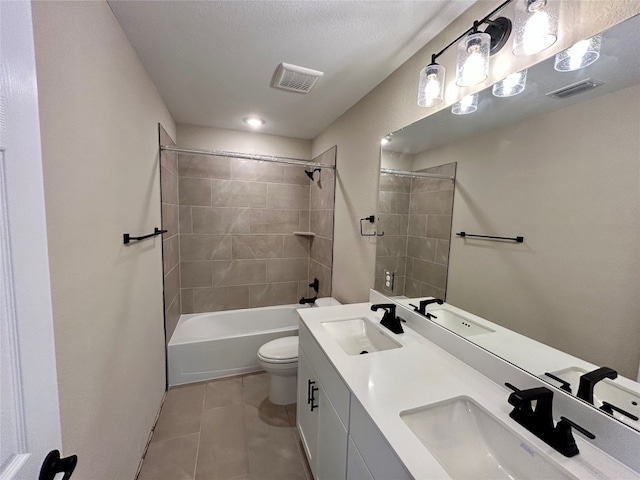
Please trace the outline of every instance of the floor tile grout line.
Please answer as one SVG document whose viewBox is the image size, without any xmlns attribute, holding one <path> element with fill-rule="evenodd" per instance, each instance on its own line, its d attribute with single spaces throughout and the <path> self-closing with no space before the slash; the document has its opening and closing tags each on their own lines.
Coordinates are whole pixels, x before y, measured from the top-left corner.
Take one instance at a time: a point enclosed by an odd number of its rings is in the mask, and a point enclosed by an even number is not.
<svg viewBox="0 0 640 480">
<path fill-rule="evenodd" d="M 201 444 L 202 434 L 202 422 L 205 409 L 207 393 L 207 387 L 208 383 L 204 385 L 204 390 L 202 402 L 202 406 L 200 416 L 199 426 L 198 433 L 198 440 L 194 462 L 193 476 L 193 480 L 196 480 L 198 461 L 200 448 Z"/>
</svg>

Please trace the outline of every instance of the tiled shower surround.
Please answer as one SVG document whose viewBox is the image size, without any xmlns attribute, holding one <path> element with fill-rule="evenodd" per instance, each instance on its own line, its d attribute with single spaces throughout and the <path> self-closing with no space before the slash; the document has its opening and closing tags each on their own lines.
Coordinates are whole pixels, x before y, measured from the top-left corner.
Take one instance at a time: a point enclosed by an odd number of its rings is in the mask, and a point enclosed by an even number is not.
<svg viewBox="0 0 640 480">
<path fill-rule="evenodd" d="M 320 296 L 330 296 L 333 236 L 334 174 L 329 168 L 322 171 L 320 182 L 311 182 L 304 172 L 304 167 L 235 158 L 201 155 L 177 154 L 177 196 L 179 224 L 179 256 L 181 313 L 195 313 L 297 303 L 301 297 L 313 296 L 314 292 L 307 286 L 316 276 L 320 281 Z M 313 161 L 335 164 L 335 147 Z M 314 231 L 315 237 L 292 233 Z"/>
<path fill-rule="evenodd" d="M 404 295 L 408 297 L 427 296 L 445 298 L 454 188 L 454 184 L 451 180 L 381 174 L 379 190 L 378 219 L 378 229 L 385 232 L 384 236 L 377 237 L 375 287 L 378 291 L 392 295 Z M 452 163 L 419 171 L 455 176 L 456 163 Z M 393 291 L 384 286 L 384 270 L 395 272 L 395 281 Z"/>
</svg>

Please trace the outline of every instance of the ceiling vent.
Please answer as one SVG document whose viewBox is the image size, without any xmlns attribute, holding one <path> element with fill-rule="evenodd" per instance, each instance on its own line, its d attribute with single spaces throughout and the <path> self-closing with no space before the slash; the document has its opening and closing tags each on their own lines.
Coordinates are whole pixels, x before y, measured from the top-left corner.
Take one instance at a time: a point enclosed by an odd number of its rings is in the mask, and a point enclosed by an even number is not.
<svg viewBox="0 0 640 480">
<path fill-rule="evenodd" d="M 588 78 L 561 88 L 550 92 L 545 95 L 551 97 L 560 99 L 564 99 L 590 90 L 604 84 L 604 82 L 601 82 Z"/>
<path fill-rule="evenodd" d="M 272 87 L 305 94 L 309 92 L 316 82 L 324 73 L 322 72 L 303 67 L 298 66 L 285 63 L 281 63 L 277 68 L 274 75 L 272 83 Z"/>
</svg>

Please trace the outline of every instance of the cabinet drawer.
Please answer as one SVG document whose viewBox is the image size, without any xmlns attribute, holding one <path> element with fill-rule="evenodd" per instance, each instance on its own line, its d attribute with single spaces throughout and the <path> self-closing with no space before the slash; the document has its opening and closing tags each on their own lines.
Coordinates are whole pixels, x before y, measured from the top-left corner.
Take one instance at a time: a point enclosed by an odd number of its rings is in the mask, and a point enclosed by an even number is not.
<svg viewBox="0 0 640 480">
<path fill-rule="evenodd" d="M 353 440 L 367 467 L 374 479 L 379 480 L 408 480 L 413 478 L 406 470 L 403 465 L 357 399 L 352 396 L 351 403 L 349 434 Z"/>
<path fill-rule="evenodd" d="M 346 431 L 349 424 L 349 413 L 350 391 L 326 356 L 305 325 L 301 322 L 299 328 L 299 345 L 303 350 L 314 369 L 325 391 L 337 413 Z"/>
</svg>

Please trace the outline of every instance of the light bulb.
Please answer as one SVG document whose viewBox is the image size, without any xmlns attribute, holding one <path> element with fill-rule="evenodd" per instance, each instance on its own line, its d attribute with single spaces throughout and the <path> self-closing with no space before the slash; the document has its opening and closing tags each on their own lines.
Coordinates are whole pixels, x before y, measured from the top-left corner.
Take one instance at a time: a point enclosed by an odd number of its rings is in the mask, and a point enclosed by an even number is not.
<svg viewBox="0 0 640 480">
<path fill-rule="evenodd" d="M 516 55 L 533 55 L 553 45 L 557 39 L 558 17 L 556 5 L 552 1 L 542 0 L 517 0 L 515 12 L 514 29 L 515 33 L 513 45 L 513 53 Z"/>
<path fill-rule="evenodd" d="M 595 36 L 578 42 L 571 47 L 557 54 L 555 59 L 554 68 L 558 71 L 571 71 L 580 69 L 592 64 L 599 58 L 602 39 L 600 34 Z"/>
<path fill-rule="evenodd" d="M 443 101 L 444 87 L 445 69 L 440 65 L 433 63 L 424 68 L 420 74 L 420 79 L 418 97 L 418 105 L 422 107 L 431 107 L 439 104 Z"/>
<path fill-rule="evenodd" d="M 516 95 L 524 91 L 526 85 L 527 69 L 511 74 L 501 81 L 493 85 L 492 94 L 497 97 L 507 97 Z"/>
<path fill-rule="evenodd" d="M 252 117 L 247 117 L 243 119 L 243 121 L 253 128 L 257 128 L 260 127 L 265 124 L 265 121 L 259 117 L 251 116 Z"/>
<path fill-rule="evenodd" d="M 472 86 L 483 82 L 488 76 L 490 41 L 490 35 L 482 32 L 477 32 L 469 35 L 460 42 L 458 46 L 457 72 L 456 83 L 459 86 Z"/>
<path fill-rule="evenodd" d="M 453 114 L 462 115 L 472 113 L 477 110 L 478 94 L 469 95 L 463 98 L 459 101 L 453 105 L 451 110 Z"/>
</svg>

